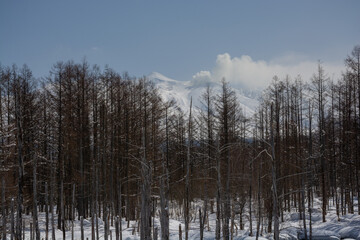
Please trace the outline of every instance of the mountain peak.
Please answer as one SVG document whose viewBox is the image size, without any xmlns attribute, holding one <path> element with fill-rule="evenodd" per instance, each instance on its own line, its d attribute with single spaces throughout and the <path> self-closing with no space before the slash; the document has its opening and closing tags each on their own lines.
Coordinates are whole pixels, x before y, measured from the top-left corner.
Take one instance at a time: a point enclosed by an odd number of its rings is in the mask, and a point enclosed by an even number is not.
<svg viewBox="0 0 360 240">
<path fill-rule="evenodd" d="M 155 80 L 160 81 L 158 80 L 162 81 L 173 82 L 178 82 L 178 81 L 167 77 L 162 74 L 158 72 L 153 72 L 151 73 L 147 76 L 149 80 L 153 81 Z"/>
<path fill-rule="evenodd" d="M 188 111 L 190 107 L 190 99 L 192 96 L 194 106 L 201 107 L 200 98 L 209 83 L 215 94 L 221 92 L 221 84 L 209 81 L 205 81 L 206 79 L 202 81 L 194 81 L 194 79 L 191 81 L 180 81 L 169 78 L 160 73 L 156 72 L 153 72 L 147 76 L 149 80 L 153 82 L 157 88 L 164 101 L 175 101 L 176 105 L 180 107 L 184 112 Z M 233 88 L 233 89 L 237 96 L 239 102 L 246 115 L 250 116 L 254 113 L 258 103 L 255 96 L 245 96 L 242 89 Z"/>
</svg>

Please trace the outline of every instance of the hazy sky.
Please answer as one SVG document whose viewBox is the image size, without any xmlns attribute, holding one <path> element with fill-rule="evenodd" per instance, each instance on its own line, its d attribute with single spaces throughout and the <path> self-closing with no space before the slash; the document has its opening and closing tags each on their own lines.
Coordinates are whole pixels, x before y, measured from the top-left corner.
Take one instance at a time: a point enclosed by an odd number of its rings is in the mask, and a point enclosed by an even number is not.
<svg viewBox="0 0 360 240">
<path fill-rule="evenodd" d="M 26 1 L 0 0 L 0 61 L 2 65 L 21 64 L 26 63 L 37 77 L 45 76 L 56 61 L 67 60 L 81 61 L 85 57 L 92 64 L 97 64 L 102 67 L 107 64 L 118 72 L 128 71 L 131 75 L 142 76 L 157 71 L 169 77 L 180 80 L 189 80 L 193 77 L 218 77 L 223 74 L 230 78 L 242 74 L 249 79 L 264 78 L 269 75 L 289 73 L 294 75 L 301 71 L 316 70 L 316 66 L 310 67 L 320 59 L 328 68 L 331 75 L 343 64 L 343 60 L 356 44 L 360 44 L 360 1 L 238 1 L 213 1 L 209 0 L 183 1 L 132 1 L 128 0 L 118 1 L 98 1 L 66 0 L 56 1 L 41 0 Z M 261 69 L 269 74 L 265 76 L 255 76 Z M 305 70 L 305 65 L 311 68 Z"/>
</svg>

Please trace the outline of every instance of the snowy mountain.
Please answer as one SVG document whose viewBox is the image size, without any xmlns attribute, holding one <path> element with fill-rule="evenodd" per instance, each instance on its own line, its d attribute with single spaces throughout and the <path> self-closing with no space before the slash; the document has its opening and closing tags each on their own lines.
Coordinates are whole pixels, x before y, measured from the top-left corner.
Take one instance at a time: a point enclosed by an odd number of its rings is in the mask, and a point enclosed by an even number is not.
<svg viewBox="0 0 360 240">
<path fill-rule="evenodd" d="M 221 82 L 216 82 L 196 81 L 192 80 L 188 81 L 180 81 L 169 78 L 157 72 L 153 72 L 146 77 L 153 82 L 158 89 L 160 94 L 165 101 L 174 100 L 181 109 L 186 112 L 190 109 L 190 100 L 192 96 L 193 102 L 193 106 L 197 107 L 201 107 L 200 97 L 204 92 L 209 83 L 216 95 L 221 89 Z M 242 89 L 233 88 L 241 107 L 244 112 L 246 116 L 251 116 L 254 114 L 255 110 L 258 105 L 257 94 L 253 92 L 249 93 L 245 93 Z"/>
</svg>

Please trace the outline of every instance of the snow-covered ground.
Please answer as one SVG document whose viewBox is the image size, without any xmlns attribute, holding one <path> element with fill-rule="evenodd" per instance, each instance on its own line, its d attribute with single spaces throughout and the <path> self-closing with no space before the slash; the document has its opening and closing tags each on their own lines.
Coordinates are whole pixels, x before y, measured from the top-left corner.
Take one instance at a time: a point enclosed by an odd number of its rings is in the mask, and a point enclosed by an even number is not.
<svg viewBox="0 0 360 240">
<path fill-rule="evenodd" d="M 335 206 L 331 205 L 328 211 L 325 224 L 322 221 L 321 202 L 319 199 L 315 199 L 312 211 L 312 228 L 313 236 L 332 236 L 332 239 L 360 239 L 360 217 L 357 213 L 357 205 L 356 205 L 354 214 L 340 215 L 340 221 L 338 221 L 336 214 Z M 303 222 L 299 217 L 299 214 L 295 212 L 286 212 L 284 215 L 284 221 L 280 225 L 280 235 L 281 239 L 297 239 L 298 232 L 302 230 Z M 183 239 L 185 239 L 184 224 L 180 208 L 170 202 L 170 239 L 179 239 L 179 225 L 181 225 Z M 234 239 L 246 239 L 248 240 L 255 239 L 256 231 L 256 221 L 255 212 L 253 212 L 253 236 L 249 236 L 249 229 L 250 225 L 248 213 L 243 215 L 243 222 L 245 223 L 244 230 L 239 230 L 239 216 L 235 216 Z M 191 219 L 189 235 L 189 239 L 200 239 L 198 209 L 202 206 L 201 201 L 192 204 Z M 123 239 L 140 239 L 140 235 L 138 231 L 138 222 L 132 221 L 128 224 L 123 218 L 122 225 L 122 230 Z M 204 239 L 215 239 L 215 212 L 209 215 L 209 222 L 205 224 Z M 45 213 L 41 212 L 39 215 L 39 222 L 41 234 L 41 238 L 45 238 Z M 85 238 L 91 239 L 91 223 L 90 219 L 84 219 L 84 232 Z M 74 239 L 81 239 L 80 221 L 76 220 L 74 223 Z M 30 228 L 31 216 L 25 216 L 26 228 L 25 239 L 30 239 Z M 272 239 L 272 234 L 266 232 L 267 220 L 264 218 L 262 239 Z M 99 231 L 100 239 L 104 239 L 104 222 L 99 218 Z M 153 220 L 155 228 L 158 228 L 158 239 L 161 239 L 160 234 L 160 220 L 157 215 Z M 71 239 L 71 224 L 69 221 L 66 233 L 66 239 Z M 56 239 L 62 239 L 63 234 L 61 230 L 56 230 Z M 112 235 L 112 239 L 115 239 L 115 226 L 111 226 L 110 229 Z M 51 240 L 51 226 L 50 228 L 49 237 Z M 307 224 L 309 216 L 306 214 Z"/>
</svg>

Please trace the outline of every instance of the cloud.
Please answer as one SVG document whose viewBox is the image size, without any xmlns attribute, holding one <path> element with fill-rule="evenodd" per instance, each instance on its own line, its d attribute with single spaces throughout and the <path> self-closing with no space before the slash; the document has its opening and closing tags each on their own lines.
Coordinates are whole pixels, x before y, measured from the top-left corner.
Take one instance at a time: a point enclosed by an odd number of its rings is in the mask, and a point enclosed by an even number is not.
<svg viewBox="0 0 360 240">
<path fill-rule="evenodd" d="M 223 77 L 235 87 L 239 87 L 245 90 L 263 89 L 268 86 L 274 76 L 276 75 L 281 79 L 288 75 L 293 78 L 301 75 L 303 80 L 308 81 L 316 70 L 318 62 L 316 61 L 305 60 L 304 56 L 288 55 L 270 61 L 254 60 L 248 55 L 243 55 L 240 57 L 232 57 L 227 53 L 217 55 L 216 63 L 214 67 L 211 71 L 200 71 L 193 76 L 193 82 L 220 81 Z M 323 65 L 325 71 L 329 77 L 335 80 L 341 75 L 341 72 L 344 68 L 341 63 L 325 63 Z"/>
<path fill-rule="evenodd" d="M 201 71 L 197 73 L 193 76 L 193 83 L 197 85 L 197 84 L 199 85 L 203 85 L 205 83 L 212 81 L 212 76 L 210 72 L 208 71 Z"/>
</svg>

